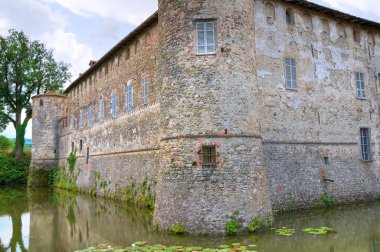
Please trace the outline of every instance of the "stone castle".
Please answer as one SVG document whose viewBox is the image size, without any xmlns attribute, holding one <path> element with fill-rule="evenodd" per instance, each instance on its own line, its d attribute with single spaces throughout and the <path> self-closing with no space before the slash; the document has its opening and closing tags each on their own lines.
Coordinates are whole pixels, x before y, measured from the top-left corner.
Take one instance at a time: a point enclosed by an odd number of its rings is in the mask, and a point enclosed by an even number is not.
<svg viewBox="0 0 380 252">
<path fill-rule="evenodd" d="M 148 182 L 155 194 L 154 221 L 164 229 L 180 223 L 190 232 L 223 232 L 230 215 L 237 209 L 245 226 L 255 217 L 265 217 L 282 210 L 314 207 L 323 195 L 329 195 L 342 204 L 373 199 L 379 193 L 380 161 L 380 108 L 379 104 L 380 70 L 380 24 L 301 0 L 159 0 L 159 11 L 150 17 L 97 61 L 90 61 L 90 68 L 72 83 L 62 95 L 49 93 L 33 97 L 33 139 L 31 171 L 36 172 L 56 166 L 67 167 L 67 158 L 72 151 L 77 155 L 75 169 L 77 187 L 82 190 L 96 190 L 98 195 L 109 195 L 130 185 Z"/>
</svg>

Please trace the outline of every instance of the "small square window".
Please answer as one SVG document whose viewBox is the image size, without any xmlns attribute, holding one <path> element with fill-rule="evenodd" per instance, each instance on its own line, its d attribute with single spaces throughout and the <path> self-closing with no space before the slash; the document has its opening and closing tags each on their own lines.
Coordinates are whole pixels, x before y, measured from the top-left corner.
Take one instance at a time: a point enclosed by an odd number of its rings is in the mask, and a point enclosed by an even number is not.
<svg viewBox="0 0 380 252">
<path fill-rule="evenodd" d="M 216 166 L 216 149 L 215 145 L 204 145 L 203 147 L 202 145 L 202 150 L 203 166 Z"/>
</svg>

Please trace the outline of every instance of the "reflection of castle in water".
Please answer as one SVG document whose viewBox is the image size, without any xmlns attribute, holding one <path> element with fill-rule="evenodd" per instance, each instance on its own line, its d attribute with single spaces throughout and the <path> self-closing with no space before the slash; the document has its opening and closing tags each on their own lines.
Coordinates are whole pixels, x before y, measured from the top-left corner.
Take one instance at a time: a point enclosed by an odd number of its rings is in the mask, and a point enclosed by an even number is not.
<svg viewBox="0 0 380 252">
<path fill-rule="evenodd" d="M 151 218 L 145 211 L 128 208 L 115 203 L 80 195 L 73 195 L 64 191 L 54 193 L 45 189 L 32 190 L 27 193 L 23 190 L 4 191 L 0 188 L 0 252 L 6 251 L 51 252 L 49 251 L 70 252 L 103 243 L 115 246 L 127 246 L 139 240 L 145 240 L 152 244 L 158 243 L 172 245 L 197 245 L 211 247 L 230 242 L 227 237 L 180 237 L 167 235 L 154 231 Z M 307 211 L 295 214 L 289 214 L 276 218 L 275 227 L 290 226 L 296 229 L 296 234 L 290 238 L 280 237 L 274 233 L 255 236 L 246 236 L 241 238 L 248 244 L 257 244 L 258 251 L 277 251 L 288 252 L 311 251 L 358 252 L 363 251 L 380 252 L 380 205 L 362 205 L 319 212 L 313 211 Z M 301 230 L 308 226 L 312 227 L 329 226 L 338 232 L 325 236 L 304 235 Z"/>
</svg>

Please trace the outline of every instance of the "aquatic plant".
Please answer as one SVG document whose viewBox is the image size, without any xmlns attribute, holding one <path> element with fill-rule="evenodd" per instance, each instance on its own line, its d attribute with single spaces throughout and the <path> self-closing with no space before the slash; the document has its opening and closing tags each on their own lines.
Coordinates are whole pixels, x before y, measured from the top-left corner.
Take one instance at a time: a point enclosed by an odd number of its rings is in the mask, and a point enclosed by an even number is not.
<svg viewBox="0 0 380 252">
<path fill-rule="evenodd" d="M 238 218 L 238 217 L 240 213 L 239 211 L 235 211 L 232 216 L 227 216 L 231 219 L 226 223 L 226 231 L 228 235 L 236 235 L 239 230 L 241 226 L 241 224 Z"/>
<path fill-rule="evenodd" d="M 249 223 L 247 228 L 249 232 L 253 233 L 264 229 L 268 229 L 271 227 L 273 220 L 271 217 L 266 218 L 254 217 L 250 223 Z"/>
<path fill-rule="evenodd" d="M 184 225 L 180 224 L 176 224 L 176 225 L 171 226 L 168 230 L 176 234 L 182 234 L 186 232 L 186 229 Z"/>
<path fill-rule="evenodd" d="M 290 236 L 294 234 L 295 233 L 295 229 L 284 227 L 283 228 L 277 229 L 275 232 L 280 235 L 285 236 Z"/>
<path fill-rule="evenodd" d="M 309 227 L 302 230 L 302 231 L 310 234 L 321 235 L 326 234 L 333 231 L 334 230 L 328 227 L 312 228 Z"/>
<path fill-rule="evenodd" d="M 326 192 L 324 192 L 319 199 L 318 203 L 317 201 L 317 206 L 322 207 L 332 207 L 336 205 L 337 205 L 337 203 L 335 199 Z"/>
<path fill-rule="evenodd" d="M 188 247 L 182 246 L 167 246 L 159 244 L 153 245 L 147 245 L 147 242 L 143 241 L 144 242 L 136 242 L 129 247 L 124 248 L 118 247 L 112 247 L 106 244 L 102 244 L 95 247 L 91 247 L 83 250 L 79 250 L 75 252 L 105 252 L 103 251 L 112 252 L 116 252 L 143 251 L 169 252 L 175 252 L 180 251 L 189 252 L 193 251 L 204 252 L 223 252 L 238 251 L 242 251 L 257 252 L 253 249 L 257 246 L 255 244 L 245 245 L 238 243 L 234 243 L 230 245 L 221 245 L 216 248 L 205 248 L 198 246 L 192 246 Z"/>
</svg>

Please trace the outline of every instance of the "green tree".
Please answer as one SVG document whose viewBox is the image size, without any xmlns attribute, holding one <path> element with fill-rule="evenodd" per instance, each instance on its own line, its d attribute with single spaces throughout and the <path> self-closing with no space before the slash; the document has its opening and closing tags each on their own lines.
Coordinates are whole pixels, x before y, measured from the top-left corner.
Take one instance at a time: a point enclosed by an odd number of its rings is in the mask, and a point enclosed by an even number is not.
<svg viewBox="0 0 380 252">
<path fill-rule="evenodd" d="M 3 150 L 8 150 L 12 147 L 12 143 L 7 137 L 0 135 L 0 151 Z"/>
<path fill-rule="evenodd" d="M 32 110 L 31 97 L 38 94 L 45 93 L 49 91 L 59 91 L 65 82 L 70 79 L 69 65 L 65 63 L 56 61 L 53 56 L 53 50 L 46 48 L 45 44 L 38 41 L 33 41 L 23 33 L 12 29 L 7 37 L 0 36 L 0 109 L 0 130 L 4 129 L 8 123 L 12 123 L 16 132 L 16 137 L 14 151 L 14 155 L 18 161 L 23 158 L 24 138 L 27 125 L 32 116 Z M 23 112 L 25 113 L 25 118 L 22 118 Z"/>
</svg>

